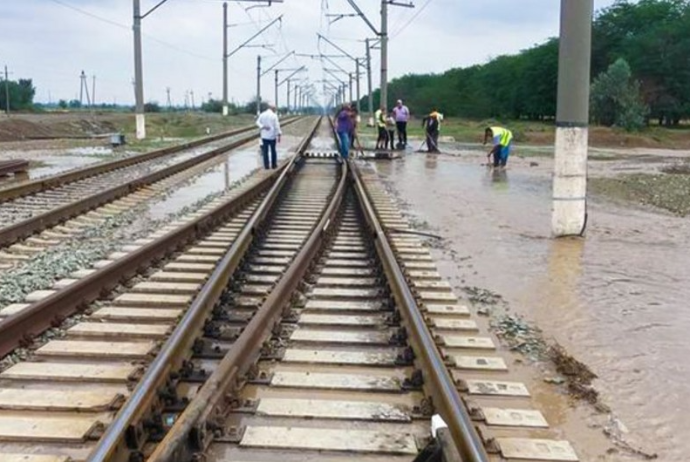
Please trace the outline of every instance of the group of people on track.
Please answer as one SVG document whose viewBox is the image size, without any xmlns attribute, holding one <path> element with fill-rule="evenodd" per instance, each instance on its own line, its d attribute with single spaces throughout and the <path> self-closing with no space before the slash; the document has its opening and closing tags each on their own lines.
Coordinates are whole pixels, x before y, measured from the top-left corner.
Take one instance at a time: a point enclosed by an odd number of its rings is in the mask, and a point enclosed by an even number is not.
<svg viewBox="0 0 690 462">
<path fill-rule="evenodd" d="M 376 149 L 386 149 L 390 144 L 390 149 L 405 149 L 407 145 L 407 125 L 410 115 L 410 111 L 399 99 L 394 109 L 389 113 L 387 117 L 383 115 L 383 107 L 376 111 L 375 117 L 376 123 L 379 129 L 379 138 L 376 144 Z M 350 104 L 346 103 L 341 106 L 336 116 L 336 131 L 339 137 L 341 155 L 346 159 L 349 155 L 349 148 L 354 146 L 353 138 L 356 138 L 356 132 L 358 115 L 355 109 Z M 396 130 L 398 135 L 398 144 L 394 147 L 395 134 Z"/>
<path fill-rule="evenodd" d="M 378 131 L 375 149 L 382 150 L 407 149 L 407 125 L 411 115 L 408 107 L 403 104 L 402 100 L 398 100 L 393 110 L 386 114 L 384 105 L 375 112 L 374 123 Z M 280 142 L 281 132 L 279 120 L 274 105 L 270 105 L 267 109 L 258 116 L 256 124 L 260 129 L 261 145 L 264 167 L 268 169 L 277 167 L 276 143 Z M 359 116 L 355 108 L 346 103 L 338 111 L 335 118 L 335 126 L 338 137 L 340 154 L 343 158 L 347 160 L 351 148 L 355 146 Z M 494 126 L 485 128 L 484 137 L 484 146 L 490 141 L 492 147 L 486 157 L 491 160 L 491 165 L 496 168 L 505 168 L 510 154 L 514 134 L 509 129 L 502 127 Z M 425 130 L 425 142 L 428 153 L 439 153 L 438 141 L 443 114 L 434 109 L 422 119 L 422 126 Z M 394 146 L 396 131 L 398 143 Z"/>
<path fill-rule="evenodd" d="M 381 106 L 375 113 L 374 117 L 376 126 L 378 130 L 378 135 L 375 150 L 386 150 L 405 149 L 407 145 L 407 126 L 410 116 L 410 110 L 403 104 L 402 100 L 398 100 L 395 107 L 386 115 L 384 106 Z M 398 137 L 398 144 L 394 146 L 396 130 Z"/>
</svg>

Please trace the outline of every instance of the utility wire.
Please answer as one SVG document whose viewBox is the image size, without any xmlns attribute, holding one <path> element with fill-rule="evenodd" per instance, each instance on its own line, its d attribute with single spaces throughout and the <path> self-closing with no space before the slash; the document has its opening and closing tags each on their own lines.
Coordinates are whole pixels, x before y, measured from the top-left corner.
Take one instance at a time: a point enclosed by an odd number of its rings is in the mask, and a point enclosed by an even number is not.
<svg viewBox="0 0 690 462">
<path fill-rule="evenodd" d="M 100 21 L 125 30 L 130 31 L 131 27 L 111 20 L 74 6 L 61 0 L 49 0 L 55 3 L 79 13 Z M 149 34 L 142 33 L 142 35 L 159 44 L 184 54 L 201 59 L 215 62 L 219 61 L 219 59 L 199 54 L 170 43 L 159 39 Z"/>
<path fill-rule="evenodd" d="M 390 38 L 393 38 L 397 36 L 401 33 L 418 18 L 421 13 L 425 10 L 432 0 L 427 0 L 403 26 L 392 34 L 391 33 Z"/>
</svg>

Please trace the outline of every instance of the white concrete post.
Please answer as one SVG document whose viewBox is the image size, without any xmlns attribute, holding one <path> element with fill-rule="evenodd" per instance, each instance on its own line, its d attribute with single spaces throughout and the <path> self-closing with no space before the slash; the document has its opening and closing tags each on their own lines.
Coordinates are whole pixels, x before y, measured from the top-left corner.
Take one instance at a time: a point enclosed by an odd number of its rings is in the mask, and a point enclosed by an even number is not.
<svg viewBox="0 0 690 462">
<path fill-rule="evenodd" d="M 552 230 L 554 237 L 581 235 L 584 231 L 586 219 L 587 167 L 591 46 L 591 30 L 593 15 L 593 0 L 561 0 L 561 22 L 559 60 L 558 99 L 553 187 Z"/>
</svg>

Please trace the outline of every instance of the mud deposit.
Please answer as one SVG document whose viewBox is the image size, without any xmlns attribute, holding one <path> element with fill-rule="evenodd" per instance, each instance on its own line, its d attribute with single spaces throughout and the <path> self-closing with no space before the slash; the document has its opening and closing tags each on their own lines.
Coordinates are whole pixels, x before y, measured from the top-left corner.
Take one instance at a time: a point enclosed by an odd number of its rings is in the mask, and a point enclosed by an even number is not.
<svg viewBox="0 0 690 462">
<path fill-rule="evenodd" d="M 683 437 L 690 425 L 686 404 L 690 398 L 690 362 L 686 361 L 690 345 L 690 317 L 687 301 L 690 297 L 690 275 L 687 258 L 690 241 L 690 220 L 660 210 L 618 205 L 600 197 L 590 201 L 586 239 L 550 240 L 551 159 L 513 159 L 506 172 L 493 172 L 481 166 L 482 154 L 466 152 L 458 156 L 410 154 L 400 161 L 376 163 L 374 167 L 395 193 L 402 204 L 425 232 L 442 235 L 443 239 L 428 241 L 443 273 L 469 300 L 511 352 L 512 368 L 525 375 L 538 406 L 553 426 L 575 445 L 582 461 L 614 461 L 645 460 L 655 455 L 664 462 L 686 461 L 690 440 Z M 622 172 L 639 171 L 645 166 L 623 158 L 590 163 L 590 174 L 612 177 Z M 516 329 L 518 342 L 512 344 L 504 331 Z M 501 325 L 508 315 L 518 327 Z"/>
</svg>

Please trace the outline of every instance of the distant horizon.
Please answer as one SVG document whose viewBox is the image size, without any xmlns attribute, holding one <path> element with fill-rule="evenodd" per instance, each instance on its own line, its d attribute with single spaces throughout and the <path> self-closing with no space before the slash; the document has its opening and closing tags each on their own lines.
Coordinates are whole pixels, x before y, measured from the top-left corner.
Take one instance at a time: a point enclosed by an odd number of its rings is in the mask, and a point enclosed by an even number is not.
<svg viewBox="0 0 690 462">
<path fill-rule="evenodd" d="M 131 4 L 114 0 L 4 0 L 0 6 L 0 14 L 8 25 L 0 30 L 0 65 L 8 65 L 11 80 L 30 77 L 37 89 L 36 102 L 78 99 L 81 70 L 85 71 L 89 81 L 96 75 L 96 99 L 133 104 L 133 68 L 131 18 Z M 515 53 L 558 35 L 560 4 L 551 0 L 524 0 L 518 4 L 505 0 L 486 0 L 480 5 L 473 1 L 447 0 L 413 0 L 415 9 L 391 7 L 389 17 L 390 51 L 389 80 L 409 74 L 443 73 L 451 69 L 486 63 L 496 56 Z M 144 88 L 146 101 L 166 102 L 166 88 L 171 88 L 171 100 L 180 105 L 186 91 L 219 99 L 222 93 L 221 64 L 222 2 L 210 0 L 177 0 L 166 3 L 143 21 Z M 365 45 L 359 40 L 374 35 L 359 18 L 345 18 L 330 24 L 324 14 L 351 13 L 351 8 L 345 0 L 284 0 L 284 4 L 246 10 L 236 2 L 229 2 L 229 22 L 238 26 L 229 28 L 229 49 L 232 50 L 280 14 L 284 15 L 281 26 L 274 26 L 252 44 L 273 47 L 243 49 L 229 59 L 229 101 L 250 101 L 256 94 L 256 57 L 259 52 L 264 58 L 264 69 L 292 50 L 305 54 L 340 53 L 325 42 L 318 43 L 316 34 L 321 33 L 352 55 L 363 56 Z M 335 78 L 321 68 L 335 65 L 317 59 L 290 57 L 280 66 L 291 69 L 304 65 L 310 68 L 305 75 L 311 82 Z M 372 50 L 372 77 L 374 90 L 379 87 L 379 50 Z M 365 14 L 377 28 L 379 21 L 378 8 L 360 2 Z M 273 79 L 266 75 L 262 80 L 262 94 L 273 100 Z M 352 60 L 339 58 L 335 64 L 347 71 L 354 71 Z M 615 0 L 594 0 L 596 10 L 612 5 Z M 151 8 L 156 2 L 142 0 L 142 9 Z M 366 94 L 366 80 L 364 72 L 361 83 L 362 94 Z M 285 99 L 284 85 L 278 99 Z"/>
</svg>

